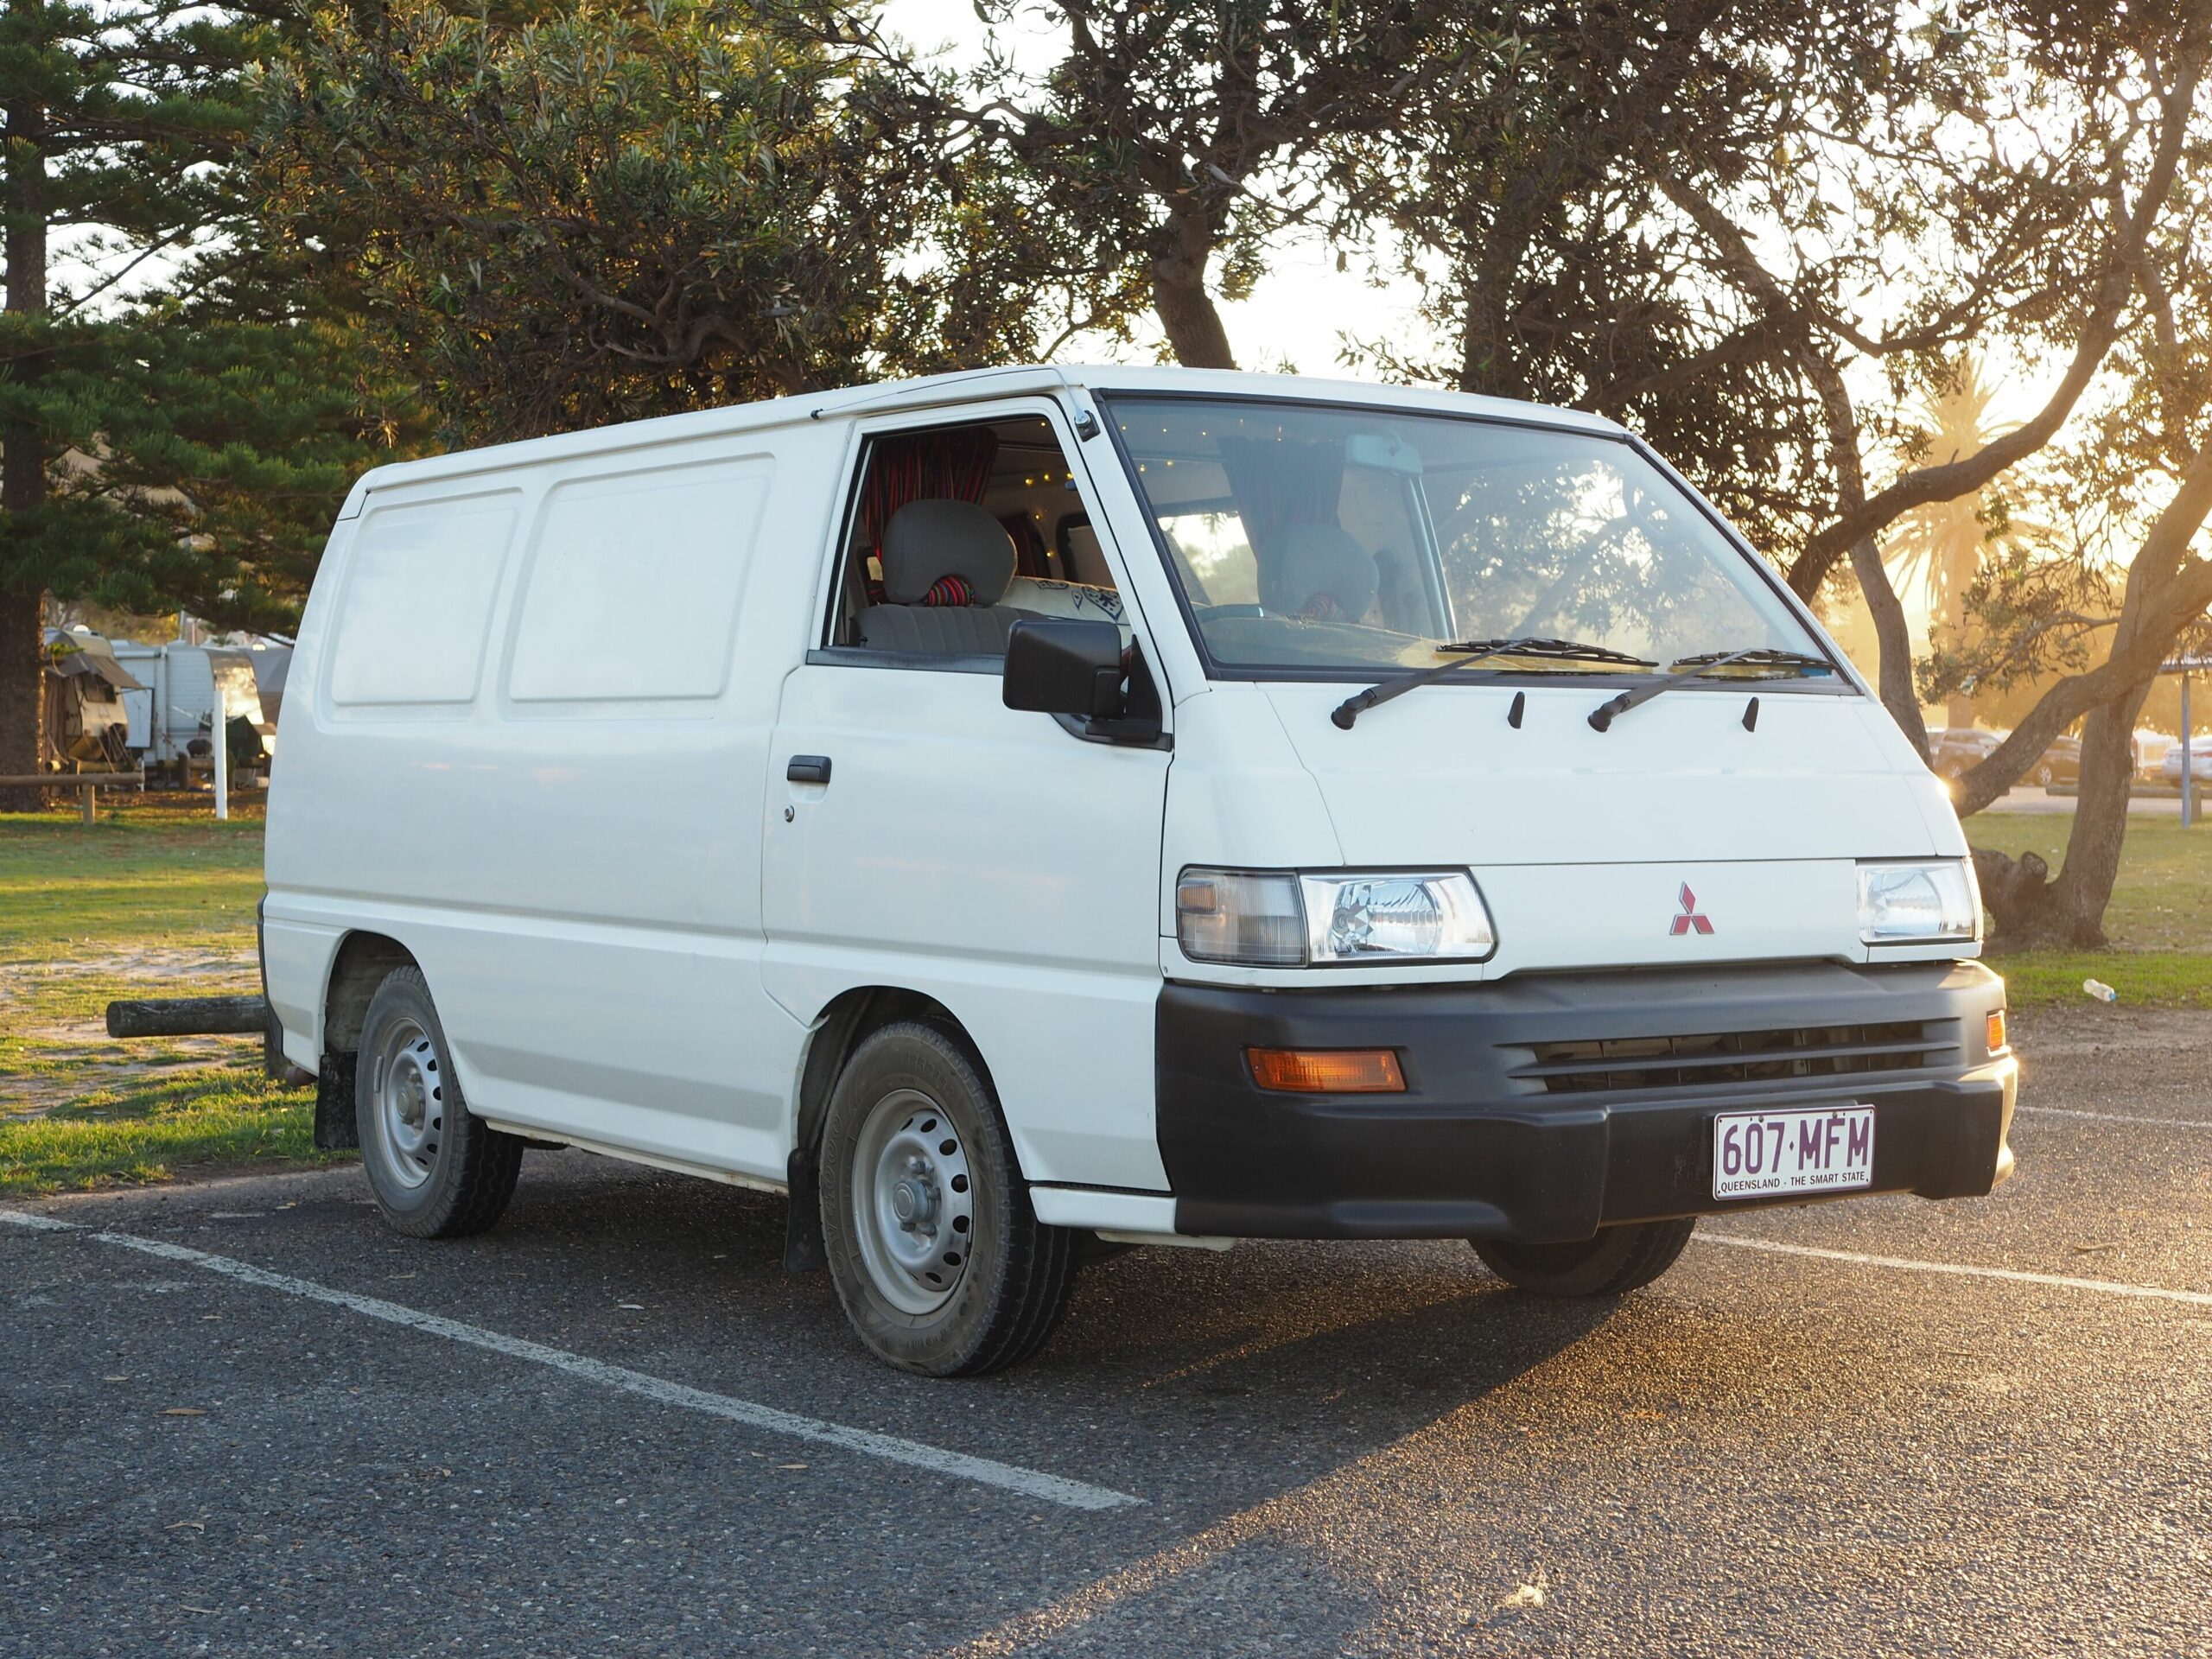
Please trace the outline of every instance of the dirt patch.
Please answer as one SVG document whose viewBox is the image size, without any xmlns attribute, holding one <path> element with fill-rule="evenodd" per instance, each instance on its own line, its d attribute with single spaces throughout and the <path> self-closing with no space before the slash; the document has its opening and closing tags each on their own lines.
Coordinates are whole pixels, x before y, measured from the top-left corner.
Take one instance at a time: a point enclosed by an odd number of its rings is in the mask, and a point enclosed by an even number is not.
<svg viewBox="0 0 2212 1659">
<path fill-rule="evenodd" d="M 117 947 L 97 957 L 73 957 L 64 955 L 46 960 L 4 963 L 4 977 L 0 977 L 0 999 L 45 983 L 72 979 L 167 983 L 185 979 L 257 974 L 257 961 L 252 949 L 229 949 L 210 946 L 175 947 Z"/>
<path fill-rule="evenodd" d="M 36 1052 L 40 1070 L 24 1074 L 0 1071 L 0 1122 L 40 1117 L 93 1095 L 146 1084 L 184 1070 L 234 1064 L 258 1057 L 260 1039 L 249 1037 L 180 1037 L 160 1039 L 156 1049 L 137 1048 L 111 1041 L 79 1049 L 58 1046 Z"/>
<path fill-rule="evenodd" d="M 106 1035 L 104 1002 L 116 996 L 207 995 L 253 991 L 258 987 L 257 963 L 250 947 L 118 947 L 97 955 L 0 965 L 0 1034 L 20 1041 L 16 1067 L 0 1064 L 0 1116 L 9 1118 L 38 1116 L 93 1094 L 159 1079 L 181 1069 L 235 1063 L 257 1052 L 260 1039 L 249 1036 L 189 1036 L 120 1041 Z M 103 1004 L 99 1012 L 55 1013 L 90 996 Z"/>
</svg>

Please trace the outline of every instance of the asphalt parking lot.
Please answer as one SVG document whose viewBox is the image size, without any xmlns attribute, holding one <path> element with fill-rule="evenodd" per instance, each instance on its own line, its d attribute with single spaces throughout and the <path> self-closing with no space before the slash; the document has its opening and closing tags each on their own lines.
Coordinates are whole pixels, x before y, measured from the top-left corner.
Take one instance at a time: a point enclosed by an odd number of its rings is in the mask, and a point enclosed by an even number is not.
<svg viewBox="0 0 2212 1659">
<path fill-rule="evenodd" d="M 1708 1223 L 1680 1265 L 1650 1290 L 1608 1306 L 1547 1305 L 1501 1289 L 1461 1246 L 1292 1244 L 1135 1252 L 1088 1269 L 1068 1323 L 1036 1363 L 982 1382 L 925 1382 L 877 1367 L 847 1333 L 827 1279 L 780 1271 L 781 1201 L 565 1154 L 532 1154 L 507 1220 L 481 1239 L 424 1245 L 383 1231 L 356 1168 L 19 1205 L 56 1227 L 0 1223 L 0 1654 L 2212 1654 L 2212 1019 L 2097 1010 L 2026 1025 L 2020 1176 L 1992 1199 L 1942 1205 L 1887 1198 Z"/>
</svg>

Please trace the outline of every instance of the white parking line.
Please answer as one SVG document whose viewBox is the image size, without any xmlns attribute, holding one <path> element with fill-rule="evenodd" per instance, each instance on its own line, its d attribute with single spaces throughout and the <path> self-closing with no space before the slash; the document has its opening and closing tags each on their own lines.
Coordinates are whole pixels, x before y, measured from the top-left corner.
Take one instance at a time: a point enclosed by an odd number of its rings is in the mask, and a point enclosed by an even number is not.
<svg viewBox="0 0 2212 1659">
<path fill-rule="evenodd" d="M 60 1221 L 31 1213 L 0 1208 L 0 1217 L 16 1224 L 35 1230 L 67 1231 L 81 1230 L 77 1224 Z"/>
<path fill-rule="evenodd" d="M 2016 1113 L 2183 1129 L 2212 1130 L 2212 1121 L 2183 1120 L 2146 1116 L 2136 1116 L 2028 1105 L 2016 1107 Z"/>
<path fill-rule="evenodd" d="M 2200 1306 L 2212 1306 L 2212 1293 L 2185 1290 L 1997 1268 L 1895 1257 L 1701 1231 L 1692 1236 L 1694 1242 L 1897 1270 L 1987 1279 L 2088 1292 L 2130 1299 L 2164 1300 Z"/>
<path fill-rule="evenodd" d="M 500 1332 L 274 1272 L 224 1256 L 122 1232 L 87 1232 L 92 1241 L 193 1266 L 251 1285 L 345 1309 L 362 1316 L 546 1367 L 590 1382 L 771 1433 L 915 1467 L 1073 1509 L 1101 1511 L 1143 1503 L 1129 1494 L 982 1458 L 836 1423 L 684 1385 Z M 85 1231 L 75 1224 L 0 1207 L 0 1219 L 24 1228 L 51 1231 Z"/>
</svg>

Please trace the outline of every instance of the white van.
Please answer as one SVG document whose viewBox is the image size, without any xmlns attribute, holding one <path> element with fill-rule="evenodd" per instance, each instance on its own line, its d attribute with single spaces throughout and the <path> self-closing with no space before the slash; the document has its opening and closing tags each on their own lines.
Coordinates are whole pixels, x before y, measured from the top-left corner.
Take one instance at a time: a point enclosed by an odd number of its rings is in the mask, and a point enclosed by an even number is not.
<svg viewBox="0 0 2212 1659">
<path fill-rule="evenodd" d="M 1580 414 L 1444 393 L 1183 370 L 1027 368 L 967 373 L 647 422 L 378 469 L 353 487 L 323 558 L 300 636 L 268 826 L 265 976 L 289 1059 L 319 1074 L 319 1142 L 360 1145 L 383 1212 L 404 1232 L 452 1236 L 497 1220 L 526 1146 L 553 1142 L 791 1195 L 788 1261 L 828 1267 L 861 1339 L 892 1364 L 938 1375 L 992 1370 L 1040 1346 L 1096 1242 L 1218 1245 L 1235 1238 L 1464 1238 L 1506 1281 L 1555 1294 L 1614 1294 L 1662 1272 L 1704 1214 L 1857 1192 L 1981 1195 L 2006 1177 L 2016 1077 L 1965 842 L 1946 794 L 1804 607 L 1675 473 L 1619 427 Z"/>
</svg>

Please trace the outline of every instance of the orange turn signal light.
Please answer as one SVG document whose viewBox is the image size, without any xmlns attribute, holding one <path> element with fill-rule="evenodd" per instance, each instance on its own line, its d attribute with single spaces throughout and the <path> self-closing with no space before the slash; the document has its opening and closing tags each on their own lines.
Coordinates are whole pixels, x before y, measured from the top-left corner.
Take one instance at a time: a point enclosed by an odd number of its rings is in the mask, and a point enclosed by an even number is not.
<svg viewBox="0 0 2212 1659">
<path fill-rule="evenodd" d="M 1246 1053 L 1255 1083 L 1263 1090 L 1287 1092 L 1333 1093 L 1404 1092 L 1406 1086 L 1398 1058 L 1392 1050 L 1295 1050 L 1249 1047 Z"/>
<path fill-rule="evenodd" d="M 2005 1052 L 2008 1045 L 2006 1014 L 2005 1010 L 2000 1009 L 1988 1014 L 1986 1017 L 1986 1052 L 1993 1056 Z"/>
</svg>

